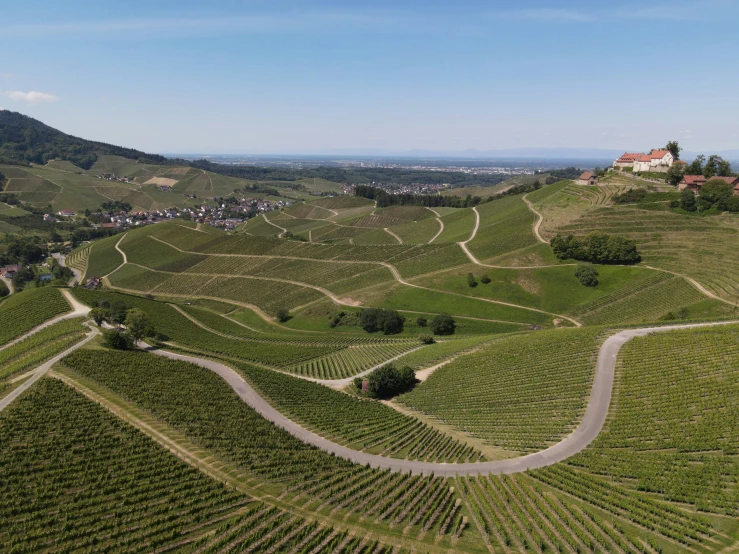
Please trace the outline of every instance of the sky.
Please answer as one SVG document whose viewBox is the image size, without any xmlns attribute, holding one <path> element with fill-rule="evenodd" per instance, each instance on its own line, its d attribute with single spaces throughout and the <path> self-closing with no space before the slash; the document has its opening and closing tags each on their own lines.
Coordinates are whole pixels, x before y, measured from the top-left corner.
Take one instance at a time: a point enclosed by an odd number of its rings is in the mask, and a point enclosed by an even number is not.
<svg viewBox="0 0 739 554">
<path fill-rule="evenodd" d="M 0 5 L 0 107 L 24 113 L 70 134 L 158 153 L 296 154 L 353 151 L 483 151 L 525 147 L 570 148 L 579 147 L 642 151 L 676 139 L 689 151 L 739 149 L 739 0 L 611 1 L 342 0 L 139 1 L 26 0 Z"/>
</svg>

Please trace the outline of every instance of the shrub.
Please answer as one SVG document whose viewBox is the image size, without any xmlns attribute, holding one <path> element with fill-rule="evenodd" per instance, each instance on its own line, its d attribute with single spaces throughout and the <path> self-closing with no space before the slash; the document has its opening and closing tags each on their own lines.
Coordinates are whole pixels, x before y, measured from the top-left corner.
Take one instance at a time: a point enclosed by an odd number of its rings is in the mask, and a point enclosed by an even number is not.
<svg viewBox="0 0 739 554">
<path fill-rule="evenodd" d="M 420 342 L 427 345 L 430 344 L 434 344 L 435 342 L 435 338 L 434 340 L 433 336 L 427 335 L 423 335 L 419 337 Z"/>
<path fill-rule="evenodd" d="M 697 207 L 695 195 L 693 191 L 689 188 L 685 188 L 680 195 L 680 207 L 684 210 L 691 212 L 696 211 Z"/>
<path fill-rule="evenodd" d="M 134 348 L 134 343 L 133 339 L 129 334 L 117 331 L 118 330 L 105 330 L 103 333 L 103 345 L 109 348 L 119 350 L 130 350 Z"/>
<path fill-rule="evenodd" d="M 484 284 L 489 284 L 491 281 L 490 277 L 486 274 L 485 274 L 481 277 L 480 281 Z"/>
<path fill-rule="evenodd" d="M 448 314 L 439 314 L 433 318 L 430 324 L 431 329 L 435 335 L 453 335 L 456 329 L 456 324 L 454 319 Z"/>
<path fill-rule="evenodd" d="M 622 193 L 614 195 L 613 198 L 614 202 L 618 204 L 624 204 L 635 203 L 645 198 L 647 194 L 647 190 L 643 188 L 639 188 L 635 189 L 632 188 Z"/>
<path fill-rule="evenodd" d="M 719 209 L 726 209 L 726 204 L 729 199 L 732 198 L 733 190 L 731 185 L 720 179 L 710 179 L 701 187 L 700 194 L 701 199 L 715 206 Z"/>
<path fill-rule="evenodd" d="M 281 308 L 277 310 L 276 315 L 276 319 L 280 322 L 284 322 L 288 321 L 291 317 L 289 311 L 285 308 Z"/>
<path fill-rule="evenodd" d="M 387 364 L 370 373 L 368 377 L 368 395 L 373 398 L 386 399 L 408 391 L 414 386 L 417 381 L 414 370 L 408 366 L 398 369 L 392 364 Z"/>
<path fill-rule="evenodd" d="M 427 318 L 424 316 L 419 316 L 416 321 L 416 325 L 420 327 L 427 327 L 428 323 Z"/>
<path fill-rule="evenodd" d="M 0 298 L 4 297 L 9 295 L 9 290 L 5 283 L 2 281 L 0 281 Z"/>
<path fill-rule="evenodd" d="M 467 282 L 469 287 L 473 288 L 477 286 L 478 284 L 474 277 L 473 273 L 469 272 L 467 276 Z"/>
<path fill-rule="evenodd" d="M 599 283 L 598 278 L 598 273 L 596 269 L 592 266 L 588 264 L 578 264 L 575 270 L 575 276 L 579 281 L 583 285 L 589 287 L 596 287 Z"/>
</svg>

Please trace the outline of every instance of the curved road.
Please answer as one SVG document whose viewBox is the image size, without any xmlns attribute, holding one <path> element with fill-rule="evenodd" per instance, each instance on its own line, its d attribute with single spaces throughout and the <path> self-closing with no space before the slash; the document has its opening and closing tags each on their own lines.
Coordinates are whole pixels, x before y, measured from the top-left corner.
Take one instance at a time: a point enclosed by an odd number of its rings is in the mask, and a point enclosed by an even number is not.
<svg viewBox="0 0 739 554">
<path fill-rule="evenodd" d="M 677 325 L 624 330 L 611 336 L 604 343 L 599 352 L 592 389 L 586 410 L 580 423 L 574 431 L 560 442 L 542 451 L 517 458 L 488 462 L 453 464 L 425 462 L 390 458 L 358 451 L 332 442 L 304 428 L 291 420 L 274 408 L 251 387 L 237 372 L 225 365 L 215 361 L 159 350 L 149 349 L 153 353 L 173 359 L 190 362 L 215 372 L 229 384 L 242 400 L 264 417 L 302 441 L 356 463 L 394 471 L 451 476 L 461 476 L 493 474 L 511 474 L 548 466 L 562 461 L 585 449 L 597 436 L 603 427 L 608 413 L 613 385 L 615 366 L 618 353 L 622 346 L 633 338 L 658 332 L 738 323 L 736 321 L 727 322 Z"/>
</svg>

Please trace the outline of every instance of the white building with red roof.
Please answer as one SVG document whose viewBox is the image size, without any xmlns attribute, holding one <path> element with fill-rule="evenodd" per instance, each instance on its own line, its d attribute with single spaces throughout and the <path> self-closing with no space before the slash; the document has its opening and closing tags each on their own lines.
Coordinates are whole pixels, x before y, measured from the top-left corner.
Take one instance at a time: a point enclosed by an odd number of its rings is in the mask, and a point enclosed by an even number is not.
<svg viewBox="0 0 739 554">
<path fill-rule="evenodd" d="M 642 153 L 624 153 L 620 158 L 615 161 L 613 167 L 614 169 L 625 168 L 633 168 L 635 161 L 643 155 Z"/>
<path fill-rule="evenodd" d="M 634 172 L 667 172 L 669 168 L 673 165 L 675 159 L 671 152 L 667 150 L 653 150 L 648 154 L 643 154 L 634 162 L 633 169 Z"/>
</svg>

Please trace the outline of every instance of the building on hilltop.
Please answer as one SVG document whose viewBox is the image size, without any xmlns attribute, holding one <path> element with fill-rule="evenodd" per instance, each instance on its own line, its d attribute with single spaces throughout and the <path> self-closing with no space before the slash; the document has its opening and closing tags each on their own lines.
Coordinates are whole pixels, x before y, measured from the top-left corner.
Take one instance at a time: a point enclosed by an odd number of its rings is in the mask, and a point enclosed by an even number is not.
<svg viewBox="0 0 739 554">
<path fill-rule="evenodd" d="M 625 153 L 613 163 L 613 169 L 623 170 L 630 167 L 634 172 L 666 172 L 676 161 L 671 152 L 667 150 L 652 150 L 649 154 L 635 153 Z"/>
<path fill-rule="evenodd" d="M 615 161 L 613 167 L 614 169 L 633 168 L 635 161 L 643 155 L 642 153 L 625 153 Z"/>
<path fill-rule="evenodd" d="M 593 172 L 589 171 L 584 171 L 576 181 L 577 184 L 586 185 L 596 185 L 598 182 L 598 178 Z"/>
</svg>

